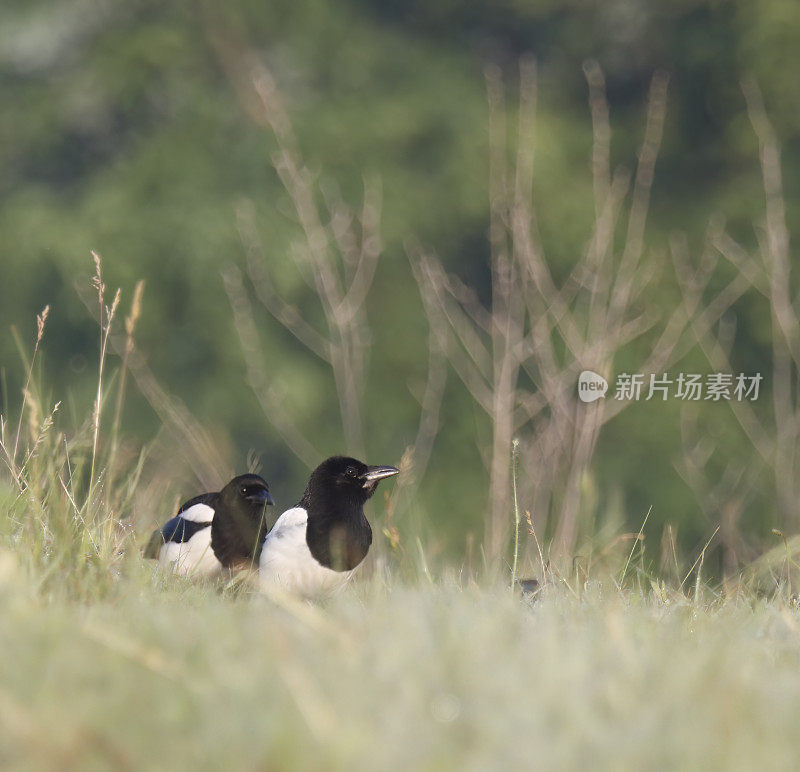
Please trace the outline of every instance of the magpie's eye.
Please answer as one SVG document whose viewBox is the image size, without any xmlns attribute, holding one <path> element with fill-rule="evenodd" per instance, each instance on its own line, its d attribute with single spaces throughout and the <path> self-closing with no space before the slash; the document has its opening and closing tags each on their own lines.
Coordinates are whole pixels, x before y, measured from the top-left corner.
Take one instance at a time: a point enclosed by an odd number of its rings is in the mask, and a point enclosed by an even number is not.
<svg viewBox="0 0 800 772">
<path fill-rule="evenodd" d="M 246 486 L 242 486 L 239 491 L 243 494 L 241 495 L 246 495 L 247 493 L 247 488 Z"/>
<path fill-rule="evenodd" d="M 357 470 L 353 467 L 348 467 L 345 473 L 347 477 L 351 478 L 355 478 L 357 475 Z"/>
</svg>

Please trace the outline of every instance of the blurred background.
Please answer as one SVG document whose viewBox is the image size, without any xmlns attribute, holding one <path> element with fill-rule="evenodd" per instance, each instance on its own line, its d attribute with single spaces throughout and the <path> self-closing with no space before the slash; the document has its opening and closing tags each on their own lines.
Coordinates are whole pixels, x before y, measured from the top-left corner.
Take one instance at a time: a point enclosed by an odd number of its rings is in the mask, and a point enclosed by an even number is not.
<svg viewBox="0 0 800 772">
<path fill-rule="evenodd" d="M 369 2 L 365 0 L 201 3 L 89 0 L 50 2 L 7 0 L 0 8 L 0 355 L 3 414 L 15 413 L 25 376 L 11 327 L 29 347 L 41 308 L 51 305 L 37 379 L 66 429 L 90 413 L 97 382 L 98 331 L 91 287 L 92 249 L 102 257 L 105 285 L 122 290 L 117 333 L 140 279 L 145 286 L 122 422 L 123 448 L 132 459 L 143 444 L 150 449 L 143 480 L 169 480 L 168 515 L 174 502 L 258 459 L 280 506 L 298 500 L 310 467 L 330 453 L 350 451 L 373 463 L 406 464 L 405 500 L 394 524 L 412 540 L 419 532 L 432 551 L 458 560 L 471 550 L 503 554 L 511 521 L 511 438 L 519 437 L 519 501 L 543 541 L 558 540 L 570 555 L 644 525 L 655 559 L 696 551 L 715 533 L 709 565 L 731 569 L 774 540 L 771 529 L 796 530 L 796 320 L 790 249 L 780 237 L 797 229 L 800 198 L 800 7 L 787 0 L 690 0 Z M 578 405 L 575 384 L 583 366 L 613 377 L 657 362 L 668 373 L 717 371 L 721 355 L 731 372 L 763 373 L 762 396 L 742 414 L 725 404 L 642 401 L 619 411 Z M 630 299 L 611 340 L 597 327 L 595 279 L 610 285 L 626 274 L 625 255 L 632 255 Z M 689 311 L 677 323 L 680 342 L 660 361 L 668 322 L 694 290 L 709 323 L 699 332 Z M 504 371 L 505 311 L 532 348 Z M 658 153 L 651 188 L 639 157 L 642 146 Z M 612 217 L 604 255 L 594 250 L 607 205 Z M 759 161 L 780 147 L 782 180 Z M 550 373 L 538 347 L 544 338 L 553 351 Z M 550 279 L 539 284 L 535 266 L 544 264 Z M 649 319 L 629 337 L 624 324 Z M 548 299 L 564 298 L 567 318 Z M 532 167 L 532 196 L 522 189 Z M 618 189 L 603 174 L 631 183 Z"/>
</svg>

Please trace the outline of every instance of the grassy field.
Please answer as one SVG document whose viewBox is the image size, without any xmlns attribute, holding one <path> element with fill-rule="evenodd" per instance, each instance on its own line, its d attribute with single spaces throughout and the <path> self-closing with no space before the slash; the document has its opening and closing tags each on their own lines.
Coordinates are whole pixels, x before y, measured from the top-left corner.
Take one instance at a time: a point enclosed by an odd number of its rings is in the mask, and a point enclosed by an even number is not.
<svg viewBox="0 0 800 772">
<path fill-rule="evenodd" d="M 0 761 L 2 768 L 455 769 L 719 769 L 794 769 L 800 749 L 800 616 L 790 602 L 741 596 L 724 602 L 702 592 L 692 600 L 676 593 L 624 591 L 592 581 L 577 589 L 563 582 L 545 586 L 536 601 L 527 601 L 505 589 L 444 578 L 432 583 L 398 583 L 377 573 L 324 606 L 259 597 L 245 587 L 195 586 L 160 575 L 136 559 L 130 559 L 104 599 L 66 601 L 45 597 L 24 578 L 19 559 L 7 549 L 0 554 Z"/>
<path fill-rule="evenodd" d="M 794 769 L 800 752 L 800 614 L 792 589 L 797 537 L 766 555 L 735 580 L 719 586 L 702 579 L 703 550 L 679 570 L 678 556 L 662 581 L 648 564 L 642 534 L 613 534 L 596 559 L 571 578 L 536 564 L 530 543 L 520 554 L 519 577 L 537 573 L 543 584 L 535 599 L 510 591 L 511 565 L 495 573 L 482 566 L 449 567 L 411 524 L 424 520 L 411 504 L 393 520 L 376 500 L 373 523 L 377 539 L 366 570 L 346 592 L 322 605 L 259 595 L 245 577 L 204 585 L 163 574 L 140 554 L 154 515 L 172 510 L 165 502 L 173 493 L 170 463 L 145 464 L 145 452 L 131 451 L 118 433 L 125 371 L 108 387 L 102 370 L 114 304 L 101 319 L 101 364 L 95 409 L 72 432 L 60 428 L 58 410 L 35 379 L 36 348 L 28 360 L 25 396 L 13 419 L 0 420 L 0 768 L 5 769 L 559 769 Z M 47 312 L 39 318 L 38 348 Z"/>
</svg>

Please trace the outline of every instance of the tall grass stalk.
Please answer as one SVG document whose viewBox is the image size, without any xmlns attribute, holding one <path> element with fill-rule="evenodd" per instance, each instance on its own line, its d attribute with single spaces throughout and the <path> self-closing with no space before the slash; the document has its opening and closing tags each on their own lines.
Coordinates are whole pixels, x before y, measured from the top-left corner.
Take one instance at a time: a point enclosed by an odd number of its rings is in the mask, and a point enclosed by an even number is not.
<svg viewBox="0 0 800 772">
<path fill-rule="evenodd" d="M 103 397 L 103 377 L 109 336 L 114 315 L 120 299 L 121 290 L 117 289 L 114 298 L 110 307 L 105 305 L 104 301 L 105 293 L 105 285 L 102 280 L 102 261 L 97 252 L 91 252 L 95 265 L 95 275 L 92 279 L 92 285 L 97 289 L 99 305 L 100 335 L 100 352 L 97 387 L 92 419 L 93 429 L 92 449 L 90 469 L 90 476 L 86 502 L 91 500 L 95 485 L 95 473 L 97 458 L 97 452 Z"/>
<path fill-rule="evenodd" d="M 512 478 L 513 500 L 514 515 L 515 519 L 514 524 L 515 529 L 514 536 L 514 550 L 512 568 L 512 591 L 516 588 L 516 584 L 518 564 L 520 533 L 520 526 L 521 520 L 518 502 L 517 481 L 517 472 L 519 449 L 519 440 L 516 437 L 512 442 Z"/>
<path fill-rule="evenodd" d="M 679 589 L 682 589 L 684 585 L 689 578 L 691 574 L 698 565 L 699 563 L 701 568 L 706 551 L 713 540 L 721 528 L 718 526 L 703 547 L 698 557 L 694 562 L 686 574 L 683 580 L 681 581 Z M 698 580 L 700 575 L 700 571 L 698 571 Z"/>
<path fill-rule="evenodd" d="M 47 305 L 37 317 L 37 335 L 32 356 L 27 370 L 25 386 L 23 390 L 23 401 L 16 431 L 12 457 L 16 459 L 25 409 L 28 401 L 28 397 L 31 380 L 39 347 L 44 334 L 46 323 L 51 306 Z"/>
<path fill-rule="evenodd" d="M 113 479 L 119 442 L 119 431 L 126 387 L 129 361 L 134 349 L 134 335 L 137 323 L 141 314 L 142 299 L 145 285 L 144 281 L 140 279 L 136 284 L 129 314 L 125 320 L 125 328 L 126 336 L 120 371 L 119 382 L 111 434 L 111 449 L 109 455 L 108 467 L 109 471 L 108 484 L 110 490 L 113 486 Z"/>
<path fill-rule="evenodd" d="M 639 544 L 643 537 L 643 532 L 648 519 L 652 511 L 652 505 L 648 510 L 648 511 L 633 542 L 631 549 L 629 553 L 625 564 L 619 578 L 619 583 L 621 587 L 624 583 L 625 579 L 636 545 Z"/>
</svg>

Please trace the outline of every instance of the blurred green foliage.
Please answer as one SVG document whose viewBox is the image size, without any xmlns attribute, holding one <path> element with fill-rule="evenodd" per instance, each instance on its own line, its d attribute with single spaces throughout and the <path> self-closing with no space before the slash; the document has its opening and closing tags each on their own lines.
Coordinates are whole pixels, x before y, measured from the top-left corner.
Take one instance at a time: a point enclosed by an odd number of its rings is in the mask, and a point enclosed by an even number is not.
<svg viewBox="0 0 800 772">
<path fill-rule="evenodd" d="M 739 86 L 742 77 L 756 77 L 782 142 L 789 226 L 798 224 L 800 141 L 800 6 L 790 0 L 680 0 L 676 2 L 547 0 L 369 2 L 365 0 L 198 3 L 137 0 L 7 1 L 0 8 L 0 255 L 0 360 L 8 385 L 4 403 L 20 391 L 22 376 L 9 327 L 17 324 L 29 339 L 35 315 L 46 303 L 52 306 L 45 344 L 44 378 L 63 398 L 72 393 L 79 417 L 90 406 L 95 382 L 97 327 L 75 291 L 92 273 L 91 248 L 103 255 L 107 285 L 123 288 L 123 311 L 137 279 L 148 281 L 137 343 L 164 387 L 182 399 L 205 425 L 231 435 L 238 469 L 251 447 L 260 453 L 281 505 L 297 499 L 306 471 L 288 452 L 262 415 L 249 387 L 220 271 L 243 260 L 234 208 L 252 199 L 277 285 L 305 313 L 311 296 L 287 256 L 299 229 L 270 160 L 275 140 L 248 118 L 218 60 L 212 41 L 216 34 L 240 35 L 264 57 L 286 98 L 305 161 L 356 206 L 367 174 L 382 180 L 384 253 L 368 305 L 374 341 L 365 408 L 370 461 L 395 463 L 416 432 L 417 404 L 412 395 L 425 386 L 427 325 L 403 248 L 411 236 L 434 248 L 448 267 L 488 298 L 488 131 L 483 71 L 488 62 L 502 67 L 512 103 L 519 56 L 532 54 L 540 75 L 536 186 L 541 233 L 557 275 L 571 264 L 589 237 L 591 124 L 581 63 L 596 58 L 605 71 L 612 114 L 614 164 L 634 165 L 649 81 L 655 69 L 667 69 L 671 79 L 664 147 L 657 167 L 646 248 L 664 250 L 670 231 L 685 230 L 696 253 L 709 215 L 722 212 L 735 235 L 754 246 L 753 221 L 762 218 L 763 200 L 754 139 Z M 654 533 L 667 521 L 676 522 L 687 547 L 703 541 L 713 529 L 672 467 L 679 448 L 676 405 L 635 405 L 607 427 L 595 466 L 603 503 L 623 493 L 623 515 L 635 529 L 651 504 Z M 452 377 L 443 406 L 442 427 L 420 495 L 431 533 L 459 552 L 467 530 L 481 536 L 486 487 L 475 436 L 485 437 L 484 419 Z M 258 328 L 273 381 L 290 389 L 294 417 L 325 454 L 343 448 L 331 376 L 266 314 Z M 745 371 L 768 370 L 769 318 L 751 301 L 740 308 L 734 360 Z M 147 442 L 160 424 L 144 400 L 134 394 L 127 404 L 126 431 Z M 710 431 L 725 443 L 741 442 L 728 415 L 710 416 Z M 775 517 L 768 505 L 748 511 L 755 532 L 767 533 Z M 676 301 L 667 282 L 655 306 Z"/>
</svg>

